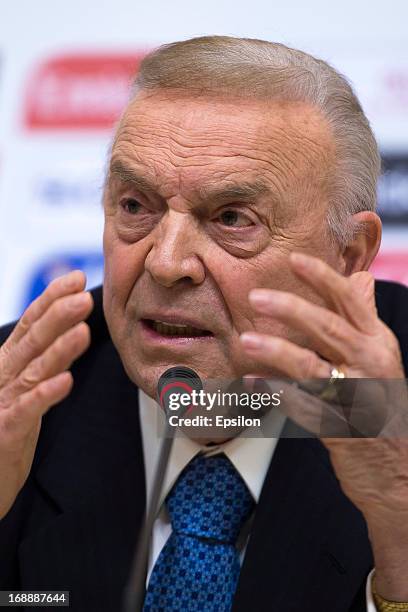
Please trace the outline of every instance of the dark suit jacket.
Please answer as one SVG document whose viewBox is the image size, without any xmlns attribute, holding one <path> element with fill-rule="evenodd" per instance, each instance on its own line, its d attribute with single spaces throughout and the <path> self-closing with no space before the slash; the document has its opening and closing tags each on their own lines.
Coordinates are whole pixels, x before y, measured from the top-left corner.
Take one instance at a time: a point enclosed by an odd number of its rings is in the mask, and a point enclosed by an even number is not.
<svg viewBox="0 0 408 612">
<path fill-rule="evenodd" d="M 39 442 L 30 476 L 9 513 L 0 523 L 0 589 L 71 590 L 71 610 L 86 612 L 120 612 L 122 593 L 145 510 L 145 487 L 137 389 L 129 380 L 110 339 L 103 315 L 101 287 L 92 291 L 96 306 L 89 320 L 92 336 L 92 347 L 72 367 L 75 383 L 71 395 L 44 416 Z M 266 477 L 255 516 L 234 602 L 234 612 L 340 612 L 365 610 L 365 583 L 373 561 L 365 523 L 361 514 L 341 491 L 323 445 L 316 439 L 280 439 Z M 408 290 L 398 284 L 377 282 L 377 302 L 381 318 L 397 333 L 408 368 Z M 0 329 L 0 345 L 12 329 L 11 325 Z"/>
</svg>

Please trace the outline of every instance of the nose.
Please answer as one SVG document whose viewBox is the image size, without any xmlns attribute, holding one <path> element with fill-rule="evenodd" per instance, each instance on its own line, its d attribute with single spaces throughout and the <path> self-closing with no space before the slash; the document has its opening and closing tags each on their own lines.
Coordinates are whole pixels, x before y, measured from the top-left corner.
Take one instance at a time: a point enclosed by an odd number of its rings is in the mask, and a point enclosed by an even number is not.
<svg viewBox="0 0 408 612">
<path fill-rule="evenodd" d="M 153 237 L 153 244 L 145 259 L 145 269 L 149 272 L 156 282 L 166 287 L 171 287 L 182 280 L 197 284 L 203 283 L 205 276 L 205 268 L 202 260 L 199 255 L 201 240 L 196 222 L 190 213 L 186 213 L 173 210 L 169 210 L 155 229 Z"/>
</svg>

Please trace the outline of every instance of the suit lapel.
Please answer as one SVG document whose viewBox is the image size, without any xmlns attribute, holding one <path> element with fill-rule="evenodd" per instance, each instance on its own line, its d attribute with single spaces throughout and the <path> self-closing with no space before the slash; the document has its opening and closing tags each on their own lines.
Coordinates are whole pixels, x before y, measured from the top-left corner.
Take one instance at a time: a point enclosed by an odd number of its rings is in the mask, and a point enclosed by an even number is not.
<svg viewBox="0 0 408 612">
<path fill-rule="evenodd" d="M 144 469 L 136 388 L 127 377 L 111 344 L 107 343 L 96 348 L 88 357 L 88 362 L 74 379 L 76 383 L 73 393 L 60 405 L 42 433 L 42 444 L 47 444 L 47 452 L 38 451 L 43 458 L 35 468 L 35 481 L 41 503 L 31 511 L 31 525 L 26 526 L 27 533 L 19 550 L 20 571 L 24 588 L 71 590 L 71 606 L 76 610 L 118 610 L 121 606 L 120 598 L 127 579 L 137 538 L 144 517 L 145 501 Z M 81 371 L 87 371 L 87 376 L 81 378 Z M 51 432 L 56 434 L 50 446 Z M 47 512 L 43 510 L 47 501 Z"/>
<path fill-rule="evenodd" d="M 257 612 L 275 610 L 281 612 L 328 610 L 332 612 L 343 612 L 347 611 L 372 566 L 372 558 L 365 523 L 361 514 L 342 493 L 329 462 L 327 453 L 320 442 L 315 439 L 292 439 L 282 438 L 278 444 L 262 490 L 247 548 L 233 607 L 233 612 L 243 612 L 253 608 L 255 602 Z"/>
</svg>

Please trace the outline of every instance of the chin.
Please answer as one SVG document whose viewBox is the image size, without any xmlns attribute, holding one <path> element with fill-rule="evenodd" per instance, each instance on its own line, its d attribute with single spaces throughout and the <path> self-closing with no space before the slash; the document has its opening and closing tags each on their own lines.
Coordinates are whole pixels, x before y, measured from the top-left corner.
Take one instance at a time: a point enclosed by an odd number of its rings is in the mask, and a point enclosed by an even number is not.
<svg viewBox="0 0 408 612">
<path fill-rule="evenodd" d="M 141 363 L 128 365 L 123 359 L 122 361 L 126 373 L 131 381 L 138 387 L 143 390 L 146 394 L 155 399 L 157 394 L 157 383 L 162 373 L 167 369 L 166 366 L 151 366 Z"/>
</svg>

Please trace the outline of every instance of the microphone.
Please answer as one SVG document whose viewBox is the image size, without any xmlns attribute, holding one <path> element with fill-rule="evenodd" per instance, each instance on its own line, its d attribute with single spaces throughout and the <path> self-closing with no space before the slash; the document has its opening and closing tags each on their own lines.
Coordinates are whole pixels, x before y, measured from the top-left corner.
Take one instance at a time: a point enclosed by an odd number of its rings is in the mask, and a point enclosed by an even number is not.
<svg viewBox="0 0 408 612">
<path fill-rule="evenodd" d="M 147 510 L 142 531 L 139 538 L 133 560 L 129 579 L 124 592 L 124 612 L 137 612 L 142 610 L 145 594 L 145 581 L 148 559 L 150 541 L 164 479 L 166 474 L 168 461 L 173 444 L 175 432 L 175 427 L 170 425 L 166 417 L 164 437 L 161 447 L 150 496 L 147 506 Z M 194 390 L 199 391 L 203 388 L 202 381 L 195 371 L 185 366 L 176 366 L 168 369 L 160 376 L 157 388 L 157 400 L 167 416 L 169 412 L 169 401 L 172 393 L 190 393 Z M 181 406 L 177 411 L 181 415 L 187 411 L 189 407 Z"/>
<path fill-rule="evenodd" d="M 185 366 L 179 366 L 177 367 L 172 367 L 165 371 L 160 377 L 158 382 L 157 397 L 158 402 L 164 410 L 167 416 L 169 412 L 169 405 L 170 395 L 174 393 L 190 393 L 194 390 L 199 392 L 203 387 L 202 382 L 197 373 L 193 370 Z M 181 417 L 188 409 L 188 407 L 182 407 L 178 408 L 178 412 Z"/>
</svg>

